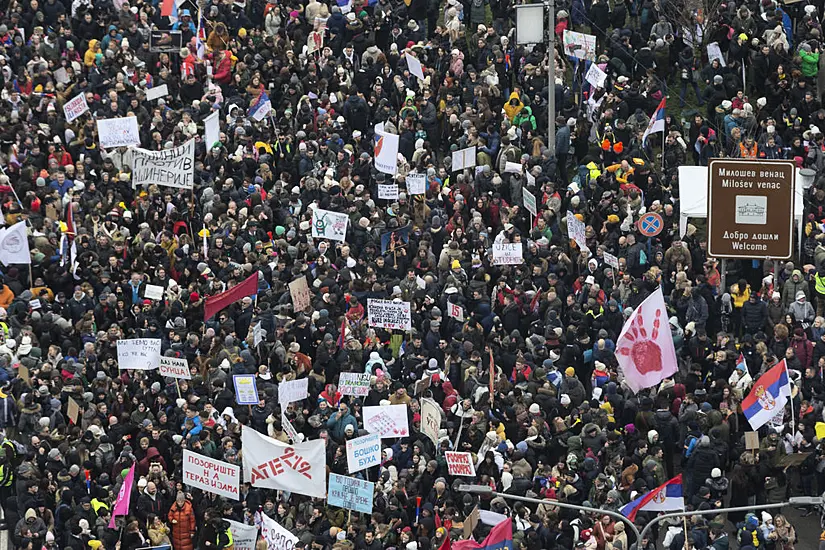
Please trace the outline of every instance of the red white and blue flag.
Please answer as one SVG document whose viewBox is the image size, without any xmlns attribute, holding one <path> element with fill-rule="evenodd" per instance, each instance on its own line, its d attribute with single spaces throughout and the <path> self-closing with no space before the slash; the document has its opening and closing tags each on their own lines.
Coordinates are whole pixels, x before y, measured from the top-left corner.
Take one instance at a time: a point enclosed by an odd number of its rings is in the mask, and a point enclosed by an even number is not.
<svg viewBox="0 0 825 550">
<path fill-rule="evenodd" d="M 470 540 L 462 540 L 456 541 L 451 544 L 446 540 L 440 548 L 446 550 L 450 548 L 454 550 L 513 550 L 514 546 L 513 543 L 512 520 L 509 518 L 493 527 L 488 536 L 480 543 Z"/>
<path fill-rule="evenodd" d="M 746 360 L 745 359 L 743 353 L 740 352 L 740 355 L 737 361 L 736 365 L 736 369 L 742 368 L 745 372 L 748 372 Z"/>
<path fill-rule="evenodd" d="M 791 394 L 791 389 L 785 360 L 782 360 L 760 377 L 753 386 L 751 392 L 742 402 L 742 409 L 753 430 L 757 430 L 776 416 L 778 412 L 783 410 Z"/>
<path fill-rule="evenodd" d="M 665 129 L 665 118 L 666 98 L 663 98 L 651 117 L 649 124 L 643 135 L 642 144 L 644 145 L 647 138 L 650 134 L 657 132 L 663 132 Z"/>
<path fill-rule="evenodd" d="M 654 512 L 680 510 L 685 508 L 684 504 L 682 484 L 682 475 L 680 474 L 653 490 L 648 492 L 632 501 L 620 509 L 620 512 L 631 521 L 635 521 L 637 513 L 641 511 L 656 511 Z"/>
</svg>

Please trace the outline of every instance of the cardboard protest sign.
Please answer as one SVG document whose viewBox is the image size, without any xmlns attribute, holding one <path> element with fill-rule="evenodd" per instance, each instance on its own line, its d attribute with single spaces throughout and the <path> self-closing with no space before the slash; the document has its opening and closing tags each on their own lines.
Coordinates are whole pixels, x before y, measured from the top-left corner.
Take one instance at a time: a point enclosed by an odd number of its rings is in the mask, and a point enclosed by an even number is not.
<svg viewBox="0 0 825 550">
<path fill-rule="evenodd" d="M 369 434 L 364 436 L 349 440 L 346 443 L 347 460 L 349 473 L 355 473 L 364 469 L 380 464 L 381 456 L 381 438 L 380 434 Z"/>
<path fill-rule="evenodd" d="M 329 480 L 329 490 L 327 498 L 328 504 L 334 506 L 359 512 L 368 514 L 372 513 L 373 505 L 374 483 L 368 481 L 332 473 L 331 472 Z"/>
<path fill-rule="evenodd" d="M 84 93 L 80 93 L 69 101 L 64 104 L 63 109 L 67 124 L 73 121 L 88 111 L 89 109 Z"/>
<path fill-rule="evenodd" d="M 476 473 L 471 454 L 467 452 L 455 452 L 447 451 L 445 453 L 445 457 L 448 467 L 448 474 L 456 476 L 462 476 L 475 477 Z"/>
<path fill-rule="evenodd" d="M 438 436 L 442 419 L 440 407 L 435 402 L 430 399 L 421 399 L 421 431 L 432 441 L 434 445 L 438 446 Z"/>
<path fill-rule="evenodd" d="M 161 376 L 179 379 L 191 379 L 191 372 L 189 367 L 188 360 L 184 357 L 180 358 L 161 356 L 159 364 L 159 373 Z"/>
<path fill-rule="evenodd" d="M 240 467 L 184 449 L 183 454 L 183 482 L 188 485 L 225 497 L 239 500 L 240 475 Z"/>
<path fill-rule="evenodd" d="M 288 381 L 282 381 L 278 387 L 278 397 L 280 405 L 285 405 L 294 402 L 301 401 L 308 397 L 308 377 L 296 380 Z"/>
<path fill-rule="evenodd" d="M 153 151 L 137 148 L 133 152 L 133 165 L 132 182 L 134 186 L 141 185 L 155 185 L 187 189 L 192 189 L 194 185 L 194 140 L 190 139 L 185 143 L 177 147 L 160 151 Z"/>
<path fill-rule="evenodd" d="M 407 331 L 411 330 L 411 316 L 410 303 L 406 302 L 374 299 L 368 299 L 367 306 L 369 326 L 390 329 L 397 329 Z"/>
<path fill-rule="evenodd" d="M 339 377 L 338 391 L 343 395 L 350 395 L 358 397 L 366 396 L 370 390 L 370 379 L 371 377 L 369 373 L 360 373 L 342 372 Z"/>
<path fill-rule="evenodd" d="M 123 339 L 117 341 L 117 345 L 118 367 L 123 370 L 152 370 L 157 369 L 160 361 L 161 339 Z"/>
<path fill-rule="evenodd" d="M 523 256 L 523 245 L 520 243 L 503 243 L 499 244 L 493 244 L 492 249 L 492 257 L 494 265 L 519 265 L 524 263 Z"/>
<path fill-rule="evenodd" d="M 408 409 L 406 405 L 392 405 L 388 406 L 367 406 L 363 408 L 363 420 L 365 429 L 371 433 L 377 433 L 381 435 L 381 438 L 394 438 L 405 437 L 409 435 L 408 418 L 407 413 Z"/>
<path fill-rule="evenodd" d="M 306 276 L 302 275 L 300 277 L 294 280 L 289 283 L 289 290 L 293 305 L 293 310 L 296 312 L 302 311 L 311 305 L 311 295 L 307 281 Z"/>
<path fill-rule="evenodd" d="M 97 129 L 100 146 L 107 149 L 121 147 L 140 145 L 140 137 L 137 116 L 103 119 L 97 119 Z"/>
</svg>

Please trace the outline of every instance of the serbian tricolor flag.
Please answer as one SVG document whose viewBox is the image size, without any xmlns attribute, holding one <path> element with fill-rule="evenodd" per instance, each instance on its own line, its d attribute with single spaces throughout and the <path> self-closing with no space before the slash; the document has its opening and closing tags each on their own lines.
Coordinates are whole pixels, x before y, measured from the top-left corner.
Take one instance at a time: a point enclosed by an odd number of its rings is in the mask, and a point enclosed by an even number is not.
<svg viewBox="0 0 825 550">
<path fill-rule="evenodd" d="M 161 7 L 161 17 L 168 17 L 177 19 L 178 8 L 178 4 L 177 0 L 162 0 Z"/>
<path fill-rule="evenodd" d="M 739 369 L 740 367 L 746 372 L 748 371 L 747 366 L 746 360 L 745 359 L 743 353 L 740 352 L 740 354 L 735 366 L 736 369 Z"/>
<path fill-rule="evenodd" d="M 124 479 L 119 491 L 113 507 L 110 521 L 108 525 L 109 528 L 115 528 L 115 518 L 118 516 L 124 516 L 128 515 L 129 511 L 131 495 L 134 482 L 135 464 L 134 462 Z"/>
<path fill-rule="evenodd" d="M 648 126 L 643 135 L 642 142 L 643 145 L 650 134 L 657 132 L 663 132 L 665 129 L 665 116 L 666 98 L 663 98 L 654 112 L 651 118 Z"/>
<path fill-rule="evenodd" d="M 512 520 L 508 518 L 497 525 L 492 529 L 487 537 L 480 543 L 470 540 L 461 540 L 453 542 L 451 546 L 453 550 L 503 550 L 501 549 L 513 550 L 513 543 Z M 448 544 L 447 548 L 451 547 Z"/>
<path fill-rule="evenodd" d="M 759 378 L 753 386 L 751 391 L 741 404 L 742 410 L 753 430 L 757 430 L 777 415 L 778 412 L 783 410 L 791 394 L 791 389 L 785 360 L 783 359 Z"/>
<path fill-rule="evenodd" d="M 241 299 L 258 293 L 258 273 L 256 272 L 239 284 L 217 295 L 208 297 L 206 299 L 204 310 L 204 321 L 208 320 L 218 312 Z"/>
<path fill-rule="evenodd" d="M 631 521 L 635 522 L 636 514 L 641 511 L 668 511 L 684 509 L 684 503 L 682 485 L 682 474 L 679 475 L 670 480 L 653 490 L 648 492 L 632 501 L 620 509 L 620 512 Z"/>
</svg>

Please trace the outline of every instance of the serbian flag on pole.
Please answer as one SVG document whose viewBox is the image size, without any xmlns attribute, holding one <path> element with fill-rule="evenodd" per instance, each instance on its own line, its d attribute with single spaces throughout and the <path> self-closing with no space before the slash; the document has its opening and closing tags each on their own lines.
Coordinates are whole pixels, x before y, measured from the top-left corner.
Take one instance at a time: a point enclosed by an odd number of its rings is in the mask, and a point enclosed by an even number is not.
<svg viewBox="0 0 825 550">
<path fill-rule="evenodd" d="M 177 19 L 178 6 L 177 5 L 177 0 L 163 0 L 161 4 L 161 17 L 168 17 Z"/>
<path fill-rule="evenodd" d="M 739 357 L 735 366 L 736 369 L 740 369 L 740 368 L 746 372 L 748 371 L 746 361 L 742 352 L 741 354 L 741 351 Z"/>
<path fill-rule="evenodd" d="M 122 484 L 118 493 L 112 512 L 110 521 L 108 525 L 109 528 L 115 528 L 115 520 L 116 516 L 124 516 L 128 515 L 129 511 L 131 495 L 134 481 L 135 463 L 133 463 Z"/>
<path fill-rule="evenodd" d="M 208 297 L 206 299 L 204 310 L 204 321 L 208 320 L 218 312 L 230 305 L 245 297 L 257 294 L 258 290 L 258 274 L 256 272 L 239 284 L 217 295 Z"/>
<path fill-rule="evenodd" d="M 682 488 L 682 474 L 679 475 L 670 480 L 653 490 L 648 492 L 632 501 L 620 509 L 620 512 L 631 521 L 635 521 L 637 513 L 641 511 L 668 511 L 684 509 L 684 502 Z"/>
<path fill-rule="evenodd" d="M 783 410 L 791 394 L 791 389 L 788 376 L 786 363 L 784 359 L 759 378 L 753 386 L 751 392 L 742 402 L 742 409 L 753 430 L 757 430 L 773 418 L 779 411 Z"/>
<path fill-rule="evenodd" d="M 501 549 L 513 550 L 512 520 L 508 518 L 497 525 L 492 529 L 487 537 L 480 543 L 470 540 L 460 540 L 452 543 L 452 550 L 503 550 Z"/>
<path fill-rule="evenodd" d="M 654 112 L 651 118 L 648 126 L 643 135 L 642 142 L 644 144 L 648 136 L 652 133 L 659 132 L 663 132 L 665 128 L 665 116 L 666 98 L 663 98 Z"/>
</svg>

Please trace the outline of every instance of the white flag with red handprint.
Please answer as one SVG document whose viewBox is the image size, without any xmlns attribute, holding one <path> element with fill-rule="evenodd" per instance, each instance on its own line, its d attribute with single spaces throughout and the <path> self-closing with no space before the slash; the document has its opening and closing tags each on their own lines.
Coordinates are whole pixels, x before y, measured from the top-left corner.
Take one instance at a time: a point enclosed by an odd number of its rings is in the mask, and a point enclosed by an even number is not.
<svg viewBox="0 0 825 550">
<path fill-rule="evenodd" d="M 628 387 L 635 392 L 650 387 L 671 376 L 678 370 L 677 358 L 669 325 L 667 312 L 661 286 L 640 304 L 627 320 L 616 343 L 616 356 Z"/>
</svg>

